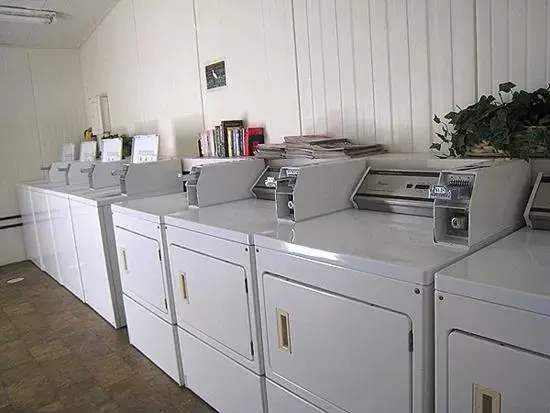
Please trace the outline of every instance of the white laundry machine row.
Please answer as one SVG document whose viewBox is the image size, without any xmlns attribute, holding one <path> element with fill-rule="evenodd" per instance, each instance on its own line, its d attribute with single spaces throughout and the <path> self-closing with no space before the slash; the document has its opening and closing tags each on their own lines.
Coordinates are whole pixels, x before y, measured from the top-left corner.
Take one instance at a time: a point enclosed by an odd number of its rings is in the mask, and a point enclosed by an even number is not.
<svg viewBox="0 0 550 413">
<path fill-rule="evenodd" d="M 275 180 L 279 173 L 267 169 L 256 181 L 252 189 L 253 198 L 171 214 L 165 217 L 166 233 L 172 275 L 179 338 L 183 360 L 185 385 L 220 412 L 266 412 L 266 394 L 261 334 L 259 324 L 259 308 L 255 270 L 254 234 L 273 230 L 276 224 Z M 344 200 L 342 208 L 350 207 L 349 197 L 355 185 L 336 185 L 345 176 L 359 178 L 367 167 L 365 159 L 303 166 L 296 182 L 296 195 L 298 200 L 301 187 L 309 194 L 309 201 L 319 203 L 325 196 L 324 192 L 309 192 L 310 188 L 335 188 L 335 192 Z M 329 213 L 334 210 L 327 209 L 318 213 Z M 327 185 L 317 185 L 320 180 Z"/>
<path fill-rule="evenodd" d="M 188 210 L 188 193 L 182 192 L 170 195 L 127 201 L 112 205 L 113 220 L 118 256 L 126 319 L 130 343 L 139 350 L 180 385 L 184 385 L 180 349 L 176 325 L 175 305 L 166 244 L 164 216 L 174 212 Z M 211 196 L 207 201 L 216 203 L 250 197 L 249 189 L 265 166 L 264 160 L 250 159 L 237 162 L 225 162 L 221 159 L 203 159 L 205 164 L 195 168 L 188 178 L 195 182 L 193 199 L 200 199 L 204 203 L 204 197 Z"/>
<path fill-rule="evenodd" d="M 73 191 L 88 189 L 88 176 L 81 173 L 79 169 L 89 167 L 91 163 L 75 161 L 66 163 L 55 163 L 46 169 L 50 178 L 48 182 L 29 183 L 28 187 L 30 191 L 38 241 L 43 266 L 41 269 L 53 278 L 58 282 L 63 285 L 63 269 L 61 265 L 56 244 L 56 236 L 52 213 L 54 212 L 50 206 L 50 202 L 55 203 L 55 199 L 50 199 L 52 195 L 57 194 L 58 190 L 67 193 Z M 59 210 L 59 205 L 55 205 L 56 219 L 60 219 L 63 209 Z M 63 252 L 63 258 L 67 258 L 66 252 Z"/>
<path fill-rule="evenodd" d="M 541 176 L 537 181 L 526 211 L 526 219 L 531 229 L 524 228 L 439 272 L 435 279 L 436 357 L 436 413 L 513 413 L 518 412 L 541 413 L 550 411 L 550 291 L 550 175 Z"/>
<path fill-rule="evenodd" d="M 256 260 L 269 413 L 298 412 L 352 413 L 375 412 L 402 412 L 425 413 L 433 411 L 433 282 L 435 272 L 453 263 L 491 241 L 508 234 L 520 227 L 522 207 L 528 191 L 529 167 L 522 161 L 460 161 L 430 160 L 422 162 L 387 158 L 388 165 L 375 159 L 354 192 L 353 203 L 358 209 L 351 209 L 301 222 L 281 221 L 273 231 L 255 234 Z"/>
<path fill-rule="evenodd" d="M 111 208 L 111 204 L 123 201 L 167 194 L 181 191 L 183 186 L 181 180 L 182 168 L 180 159 L 171 159 L 156 162 L 136 164 L 123 164 L 121 169 L 109 172 L 114 176 L 119 176 L 120 186 L 98 190 L 69 194 L 69 202 L 81 277 L 87 304 L 115 328 L 120 328 L 126 324 Z"/>
<path fill-rule="evenodd" d="M 44 189 L 48 210 L 49 222 L 53 239 L 56 260 L 58 264 L 60 283 L 81 300 L 86 302 L 80 270 L 80 266 L 77 252 L 69 201 L 69 194 L 80 194 L 90 192 L 90 187 L 96 192 L 118 185 L 118 178 L 111 175 L 112 168 L 119 168 L 121 164 L 117 162 L 98 163 L 94 164 L 82 162 L 72 162 L 69 167 L 69 185 L 61 188 Z"/>
</svg>

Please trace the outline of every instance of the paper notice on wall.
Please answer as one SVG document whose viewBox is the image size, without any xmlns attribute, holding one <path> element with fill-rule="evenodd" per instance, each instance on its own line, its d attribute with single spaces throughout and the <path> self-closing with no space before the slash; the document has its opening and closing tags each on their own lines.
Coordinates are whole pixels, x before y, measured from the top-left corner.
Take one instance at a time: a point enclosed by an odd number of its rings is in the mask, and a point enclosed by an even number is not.
<svg viewBox="0 0 550 413">
<path fill-rule="evenodd" d="M 140 163 L 155 162 L 158 158 L 159 136 L 157 135 L 138 135 L 133 137 L 132 154 L 132 163 Z"/>
<path fill-rule="evenodd" d="M 115 138 L 113 139 L 106 139 L 102 140 L 103 145 L 102 156 L 102 162 L 109 162 L 120 161 L 122 158 L 122 138 Z"/>
<path fill-rule="evenodd" d="M 97 145 L 96 141 L 84 141 L 86 142 L 81 142 L 80 147 L 80 155 L 79 160 L 82 161 L 87 162 L 91 162 L 95 160 L 96 159 L 97 151 Z"/>
<path fill-rule="evenodd" d="M 75 160 L 75 144 L 73 143 L 67 143 L 62 145 L 61 156 L 61 162 L 71 162 Z"/>
</svg>

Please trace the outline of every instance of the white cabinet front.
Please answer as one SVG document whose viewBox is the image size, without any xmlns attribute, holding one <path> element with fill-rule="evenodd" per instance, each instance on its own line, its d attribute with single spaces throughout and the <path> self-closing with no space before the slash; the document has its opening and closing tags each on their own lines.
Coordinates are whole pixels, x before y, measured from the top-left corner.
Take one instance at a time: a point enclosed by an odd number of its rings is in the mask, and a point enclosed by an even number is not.
<svg viewBox="0 0 550 413">
<path fill-rule="evenodd" d="M 292 282 L 269 274 L 263 274 L 264 307 L 267 330 L 267 343 L 264 343 L 266 355 L 266 369 L 269 377 L 291 385 L 291 389 L 303 397 L 308 396 L 329 411 L 345 411 L 351 413 L 378 412 L 405 412 L 411 409 L 411 354 L 407 343 L 411 326 L 409 318 L 404 315 Z"/>
<path fill-rule="evenodd" d="M 106 260 L 101 226 L 98 209 L 93 206 L 70 200 L 70 205 L 77 251 L 79 259 L 82 280 L 87 303 L 103 317 L 112 324 L 116 323 L 114 307 Z"/>
<path fill-rule="evenodd" d="M 19 186 L 17 192 L 20 211 L 22 218 L 24 240 L 25 244 L 26 255 L 36 266 L 42 267 L 41 258 L 37 235 L 32 203 L 31 192 L 27 186 Z"/>
<path fill-rule="evenodd" d="M 115 227 L 115 233 L 117 248 L 119 266 L 123 291 L 131 296 L 146 306 L 152 306 L 163 313 L 168 313 L 166 289 L 163 272 L 161 257 L 161 246 L 160 241 L 125 229 L 120 227 Z"/>
<path fill-rule="evenodd" d="M 178 324 L 182 322 L 196 329 L 233 351 L 250 360 L 253 359 L 251 344 L 252 340 L 246 279 L 246 272 L 243 267 L 207 255 L 192 251 L 176 245 L 170 245 L 170 257 L 172 269 L 172 274 L 176 281 L 174 285 Z"/>
<path fill-rule="evenodd" d="M 519 412 L 534 413 L 548 413 L 550 409 L 550 357 L 536 354 L 454 330 L 449 336 L 448 345 L 448 380 L 448 413 L 515 413 Z"/>
<path fill-rule="evenodd" d="M 42 255 L 44 267 L 44 271 L 61 283 L 59 272 L 51 223 L 48 207 L 47 198 L 43 192 L 36 191 L 32 191 L 32 200 L 34 208 L 36 221 L 36 225 L 39 242 L 42 250 Z"/>
<path fill-rule="evenodd" d="M 301 399 L 279 386 L 273 383 L 268 379 L 266 383 L 267 391 L 267 395 L 268 409 L 269 413 L 322 413 L 324 412 L 307 402 Z"/>
<path fill-rule="evenodd" d="M 69 202 L 67 198 L 50 195 L 49 200 L 50 214 L 52 221 L 52 226 L 61 276 L 63 281 L 63 285 L 79 298 L 84 301 L 84 296 L 79 266 L 74 238 L 72 222 L 70 214 Z"/>
</svg>

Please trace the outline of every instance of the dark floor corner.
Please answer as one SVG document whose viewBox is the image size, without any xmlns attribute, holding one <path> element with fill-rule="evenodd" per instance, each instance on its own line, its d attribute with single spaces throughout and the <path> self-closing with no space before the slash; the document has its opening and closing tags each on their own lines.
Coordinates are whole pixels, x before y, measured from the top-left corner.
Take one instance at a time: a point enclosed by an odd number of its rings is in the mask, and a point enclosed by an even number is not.
<svg viewBox="0 0 550 413">
<path fill-rule="evenodd" d="M 190 392 L 180 388 L 129 344 L 126 329 L 116 331 L 88 307 L 29 262 L 0 267 L 0 413 L 59 413 L 155 412 L 212 413 L 212 409 Z M 7 280 L 24 276 L 24 281 L 8 285 Z"/>
</svg>

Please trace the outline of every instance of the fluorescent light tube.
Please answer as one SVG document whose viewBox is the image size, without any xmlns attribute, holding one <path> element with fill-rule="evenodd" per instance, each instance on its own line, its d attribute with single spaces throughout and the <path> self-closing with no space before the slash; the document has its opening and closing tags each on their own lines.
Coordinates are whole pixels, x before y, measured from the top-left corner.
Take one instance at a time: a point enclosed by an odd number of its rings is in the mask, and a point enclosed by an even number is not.
<svg viewBox="0 0 550 413">
<path fill-rule="evenodd" d="M 52 11 L 30 9 L 15 7 L 0 6 L 0 21 L 4 21 L 18 23 L 51 24 L 55 22 L 56 18 L 56 13 Z"/>
</svg>

